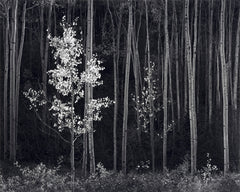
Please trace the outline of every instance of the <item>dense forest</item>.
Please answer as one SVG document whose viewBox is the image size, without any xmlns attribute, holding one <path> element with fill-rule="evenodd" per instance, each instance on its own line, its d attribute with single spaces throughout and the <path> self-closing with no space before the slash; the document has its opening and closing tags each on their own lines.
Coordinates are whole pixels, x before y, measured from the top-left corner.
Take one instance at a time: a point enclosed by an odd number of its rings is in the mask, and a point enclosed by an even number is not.
<svg viewBox="0 0 240 192">
<path fill-rule="evenodd" d="M 193 175 L 204 166 L 209 158 L 225 174 L 240 171 L 240 102 L 238 98 L 240 93 L 239 75 L 240 33 L 240 1 L 236 0 L 124 0 L 0 0 L 0 158 L 2 163 L 11 163 L 18 162 L 27 164 L 43 162 L 48 165 L 55 165 L 60 157 L 65 167 L 71 167 L 72 175 L 76 172 L 86 175 L 95 173 L 98 162 L 109 170 L 121 171 L 125 174 L 135 170 L 148 168 L 153 172 L 174 170 L 184 161 L 190 161 L 190 171 Z M 59 73 L 62 66 L 70 75 Z"/>
</svg>

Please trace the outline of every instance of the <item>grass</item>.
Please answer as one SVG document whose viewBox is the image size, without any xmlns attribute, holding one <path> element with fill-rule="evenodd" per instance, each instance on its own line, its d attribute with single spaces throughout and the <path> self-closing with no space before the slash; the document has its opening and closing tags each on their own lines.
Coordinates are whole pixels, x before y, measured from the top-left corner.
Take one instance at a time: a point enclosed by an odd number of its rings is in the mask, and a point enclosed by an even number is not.
<svg viewBox="0 0 240 192">
<path fill-rule="evenodd" d="M 195 175 L 191 176 L 188 170 L 189 166 L 188 162 L 184 161 L 177 169 L 164 173 L 153 173 L 148 171 L 148 169 L 138 170 L 134 172 L 124 175 L 121 173 L 114 173 L 105 169 L 102 164 L 97 164 L 97 173 L 87 178 L 83 178 L 77 177 L 75 184 L 75 192 L 146 192 L 144 191 L 151 192 L 236 192 L 240 191 L 240 174 L 232 173 L 226 176 L 224 176 L 220 173 L 216 171 L 210 163 Z M 72 191 L 71 175 L 67 172 L 63 173 L 59 165 L 53 168 L 49 168 L 41 163 L 37 165 L 29 167 L 22 167 L 16 163 L 14 169 L 12 169 L 12 173 L 7 175 L 0 174 L 0 191 L 9 192 L 24 192 L 28 191 L 35 192 L 68 192 Z"/>
</svg>

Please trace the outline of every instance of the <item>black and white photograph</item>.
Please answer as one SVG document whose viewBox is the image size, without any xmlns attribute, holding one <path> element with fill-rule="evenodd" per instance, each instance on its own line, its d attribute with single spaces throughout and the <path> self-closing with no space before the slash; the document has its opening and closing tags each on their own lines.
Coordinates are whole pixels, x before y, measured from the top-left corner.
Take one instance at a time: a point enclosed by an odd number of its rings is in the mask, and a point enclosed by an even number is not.
<svg viewBox="0 0 240 192">
<path fill-rule="evenodd" d="M 0 0 L 0 192 L 240 192 L 240 32 L 240 0 Z"/>
</svg>

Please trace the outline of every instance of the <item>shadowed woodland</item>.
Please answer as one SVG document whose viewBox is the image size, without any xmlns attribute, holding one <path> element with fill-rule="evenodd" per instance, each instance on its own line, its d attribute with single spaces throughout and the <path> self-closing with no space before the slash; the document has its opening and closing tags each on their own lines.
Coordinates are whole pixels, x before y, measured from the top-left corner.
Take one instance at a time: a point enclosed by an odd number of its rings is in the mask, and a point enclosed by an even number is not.
<svg viewBox="0 0 240 192">
<path fill-rule="evenodd" d="M 10 166 L 16 161 L 22 164 L 38 164 L 42 162 L 47 165 L 55 166 L 60 158 L 63 166 L 71 171 L 73 181 L 76 174 L 87 176 L 106 169 L 125 174 L 132 172 L 142 173 L 149 172 L 168 172 L 188 162 L 191 175 L 197 174 L 211 158 L 212 163 L 226 176 L 230 171 L 236 173 L 240 170 L 239 85 L 240 22 L 240 0 L 144 0 L 140 1 L 94 0 L 0 0 L 0 156 L 2 167 Z M 84 85 L 71 85 L 73 91 L 63 95 L 54 84 L 54 69 L 65 64 L 61 54 L 57 55 L 57 51 L 65 53 L 70 49 L 68 44 L 59 46 L 58 41 L 64 40 L 64 34 L 79 40 L 79 45 L 73 44 L 72 50 L 77 46 L 81 53 L 74 52 L 66 63 L 79 62 L 83 64 L 70 70 L 86 71 L 91 69 L 91 63 L 102 61 L 96 66 L 100 75 L 95 78 L 103 81 L 93 82 L 85 78 Z M 77 127 L 73 124 L 69 126 L 61 124 L 51 111 L 50 104 L 46 104 L 37 96 L 38 106 L 34 106 L 33 102 L 26 95 L 29 89 L 42 90 L 42 96 L 47 102 L 57 98 L 63 102 L 75 97 L 74 89 L 79 91 L 81 87 L 84 93 L 80 101 L 72 100 L 72 122 L 75 118 L 84 119 L 87 114 L 88 120 L 82 120 Z M 110 99 L 100 101 L 109 103 L 101 110 L 101 117 L 94 119 L 98 109 L 88 114 L 89 106 L 94 99 L 109 97 Z M 66 80 L 63 74 L 62 81 Z M 73 113 L 73 108 L 78 116 Z"/>
</svg>

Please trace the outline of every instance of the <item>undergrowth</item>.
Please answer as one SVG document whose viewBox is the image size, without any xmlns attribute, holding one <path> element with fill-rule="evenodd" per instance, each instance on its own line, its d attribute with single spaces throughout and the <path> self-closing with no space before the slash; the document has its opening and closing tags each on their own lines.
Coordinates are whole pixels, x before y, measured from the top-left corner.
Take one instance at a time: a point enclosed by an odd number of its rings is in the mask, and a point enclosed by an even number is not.
<svg viewBox="0 0 240 192">
<path fill-rule="evenodd" d="M 206 166 L 201 169 L 196 175 L 192 176 L 189 172 L 189 164 L 188 160 L 184 160 L 182 164 L 176 169 L 171 171 L 166 170 L 166 173 L 153 173 L 149 171 L 141 172 L 134 172 L 124 175 L 121 173 L 116 173 L 109 171 L 104 168 L 103 164 L 99 163 L 96 168 L 97 173 L 87 178 L 77 178 L 74 184 L 76 192 L 90 192 L 94 191 L 101 192 L 158 192 L 215 192 L 236 192 L 240 191 L 240 174 L 230 174 L 224 177 L 217 172 L 217 167 L 211 164 L 211 160 L 208 154 L 208 158 Z M 12 176 L 5 177 L 0 173 L 0 191 L 9 192 L 23 192 L 27 191 L 36 192 L 68 192 L 72 191 L 71 174 L 64 174 L 60 173 L 61 166 L 57 166 L 52 168 L 49 168 L 42 163 L 31 168 L 27 167 L 21 167 L 17 162 L 15 166 L 19 174 Z"/>
</svg>

